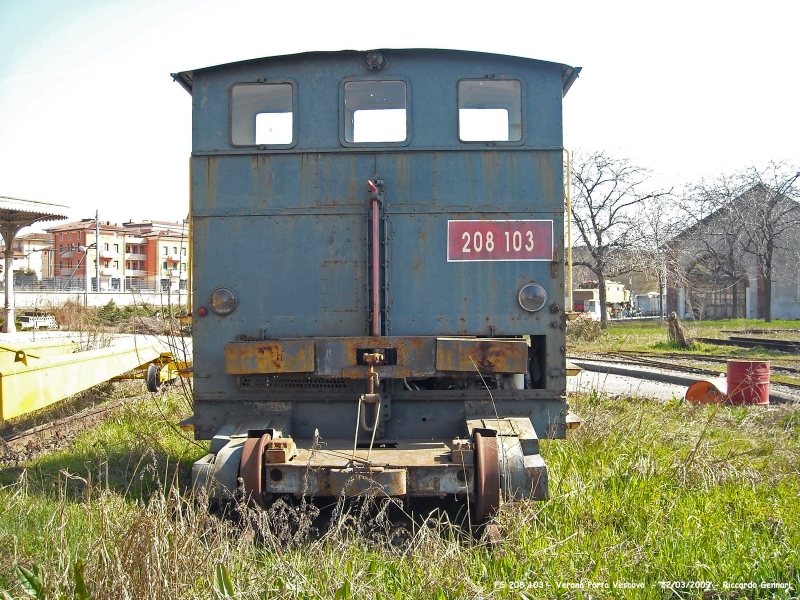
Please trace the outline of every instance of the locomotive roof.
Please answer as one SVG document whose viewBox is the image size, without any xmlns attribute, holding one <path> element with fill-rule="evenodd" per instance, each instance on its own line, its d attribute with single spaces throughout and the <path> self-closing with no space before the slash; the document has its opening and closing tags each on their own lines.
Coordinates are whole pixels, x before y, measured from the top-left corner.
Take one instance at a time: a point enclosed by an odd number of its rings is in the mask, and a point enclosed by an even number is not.
<svg viewBox="0 0 800 600">
<path fill-rule="evenodd" d="M 490 57 L 506 59 L 514 62 L 519 61 L 525 62 L 531 65 L 552 66 L 560 68 L 562 72 L 562 96 L 565 96 L 581 71 L 581 67 L 573 67 L 565 64 L 501 54 L 458 50 L 417 48 L 419 49 L 378 49 L 374 50 L 381 53 L 400 54 L 424 53 L 470 57 Z M 286 55 L 272 56 L 245 60 L 175 73 L 170 74 L 179 84 L 191 94 L 192 92 L 195 74 L 209 71 L 226 69 L 231 67 L 245 65 L 263 61 L 283 61 L 291 59 L 305 58 L 342 56 L 350 54 L 358 54 L 362 55 L 373 50 L 340 50 L 342 51 L 315 51 Z"/>
</svg>

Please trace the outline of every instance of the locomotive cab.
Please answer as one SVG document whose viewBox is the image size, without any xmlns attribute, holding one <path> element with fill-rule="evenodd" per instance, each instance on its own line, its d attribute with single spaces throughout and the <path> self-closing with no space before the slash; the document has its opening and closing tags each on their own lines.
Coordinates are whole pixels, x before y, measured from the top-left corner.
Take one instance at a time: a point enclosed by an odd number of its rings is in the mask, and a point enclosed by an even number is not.
<svg viewBox="0 0 800 600">
<path fill-rule="evenodd" d="M 566 429 L 564 238 L 561 102 L 580 70 L 560 64 L 492 54 L 441 50 L 385 50 L 312 53 L 259 59 L 174 74 L 174 79 L 192 94 L 193 120 L 191 195 L 194 380 L 194 416 L 189 420 L 198 439 L 211 439 L 211 452 L 193 466 L 193 478 L 214 498 L 224 499 L 241 486 L 256 505 L 281 496 L 336 496 L 369 493 L 403 497 L 470 497 L 480 520 L 489 517 L 504 500 L 539 499 L 547 496 L 547 468 L 539 453 L 539 437 L 564 438 Z"/>
</svg>

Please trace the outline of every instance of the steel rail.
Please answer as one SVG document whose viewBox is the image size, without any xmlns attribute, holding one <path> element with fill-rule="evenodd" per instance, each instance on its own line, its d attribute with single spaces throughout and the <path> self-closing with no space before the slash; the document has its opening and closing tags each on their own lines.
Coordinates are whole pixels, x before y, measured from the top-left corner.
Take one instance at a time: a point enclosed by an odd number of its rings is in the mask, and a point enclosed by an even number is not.
<svg viewBox="0 0 800 600">
<path fill-rule="evenodd" d="M 670 358 L 681 360 L 697 360 L 703 362 L 722 363 L 726 363 L 730 360 L 740 360 L 736 357 L 722 357 L 702 354 L 678 353 L 671 353 L 663 354 L 654 352 L 638 351 L 631 351 L 619 350 L 616 354 L 633 357 L 641 356 Z M 793 367 L 782 365 L 776 365 L 772 362 L 777 359 L 770 359 L 772 371 L 782 371 L 791 374 L 796 374 L 800 373 L 800 369 Z M 800 359 L 786 357 L 782 357 L 776 360 L 796 362 Z"/>
<path fill-rule="evenodd" d="M 693 373 L 695 374 L 719 377 L 725 373 L 717 370 L 707 369 L 685 365 L 681 365 L 672 363 L 630 356 L 617 352 L 592 354 L 597 358 L 591 359 L 585 356 L 584 359 L 620 364 L 636 365 L 669 370 Z M 784 386 L 796 389 L 800 389 L 800 383 L 782 382 L 774 381 L 772 385 Z M 568 355 L 568 359 L 580 359 L 575 355 Z"/>
<path fill-rule="evenodd" d="M 2 437 L 2 441 L 10 445 L 18 445 L 22 441 L 42 433 L 73 422 L 80 421 L 95 416 L 111 412 L 128 402 L 136 399 L 139 397 L 132 397 L 130 398 L 125 398 L 86 409 L 77 413 L 39 425 L 29 429 Z"/>
<path fill-rule="evenodd" d="M 773 350 L 790 353 L 800 354 L 800 342 L 793 341 L 738 337 L 730 337 L 729 339 L 709 338 L 695 338 L 699 341 L 713 344 L 751 348 L 760 346 L 768 350 Z"/>
</svg>

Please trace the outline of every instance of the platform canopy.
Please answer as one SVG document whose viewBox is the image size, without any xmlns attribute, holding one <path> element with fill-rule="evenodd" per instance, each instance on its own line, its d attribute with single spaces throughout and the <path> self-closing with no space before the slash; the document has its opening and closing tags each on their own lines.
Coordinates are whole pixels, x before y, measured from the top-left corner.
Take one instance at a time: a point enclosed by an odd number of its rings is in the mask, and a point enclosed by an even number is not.
<svg viewBox="0 0 800 600">
<path fill-rule="evenodd" d="M 5 266 L 4 270 L 5 282 L 5 317 L 2 332 L 12 332 L 16 331 L 14 320 L 13 273 L 13 241 L 20 229 L 37 222 L 67 219 L 68 206 L 62 205 L 0 196 L 0 232 L 5 243 Z"/>
</svg>

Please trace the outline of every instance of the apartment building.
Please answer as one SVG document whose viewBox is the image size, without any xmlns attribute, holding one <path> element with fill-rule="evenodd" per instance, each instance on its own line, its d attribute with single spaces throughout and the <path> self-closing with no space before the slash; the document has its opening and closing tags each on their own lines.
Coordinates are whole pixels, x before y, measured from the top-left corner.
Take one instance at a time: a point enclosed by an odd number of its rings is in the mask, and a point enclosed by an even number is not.
<svg viewBox="0 0 800 600">
<path fill-rule="evenodd" d="M 34 275 L 38 281 L 45 277 L 52 277 L 53 260 L 52 234 L 40 232 L 34 232 L 16 236 L 13 245 L 13 272 Z M 0 238 L 0 250 L 4 250 L 4 241 Z"/>
<path fill-rule="evenodd" d="M 172 222 L 148 220 L 144 221 L 122 223 L 129 235 L 135 235 L 137 242 L 145 255 L 143 259 L 146 283 L 147 288 L 162 292 L 186 290 L 188 278 L 188 232 L 185 224 Z"/>
<path fill-rule="evenodd" d="M 60 288 L 84 289 L 88 282 L 92 291 L 123 290 L 124 241 L 125 229 L 109 222 L 100 222 L 98 227 L 93 219 L 84 219 L 80 221 L 58 225 L 46 230 L 54 236 L 53 277 L 60 281 Z M 96 259 L 99 260 L 99 269 L 96 269 Z M 99 239 L 95 232 L 99 228 Z M 99 272 L 99 282 L 96 280 Z"/>
<path fill-rule="evenodd" d="M 95 219 L 84 219 L 80 221 L 57 225 L 47 230 L 52 236 L 52 263 L 49 276 L 54 289 L 84 289 L 88 282 L 92 291 L 150 290 L 167 292 L 187 289 L 188 269 L 188 241 L 186 224 L 161 221 L 130 221 L 121 225 L 100 221 L 97 239 Z M 99 284 L 96 278 L 95 249 L 99 256 Z"/>
</svg>

